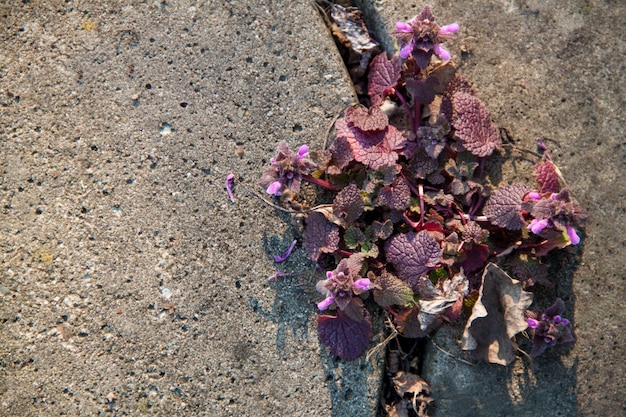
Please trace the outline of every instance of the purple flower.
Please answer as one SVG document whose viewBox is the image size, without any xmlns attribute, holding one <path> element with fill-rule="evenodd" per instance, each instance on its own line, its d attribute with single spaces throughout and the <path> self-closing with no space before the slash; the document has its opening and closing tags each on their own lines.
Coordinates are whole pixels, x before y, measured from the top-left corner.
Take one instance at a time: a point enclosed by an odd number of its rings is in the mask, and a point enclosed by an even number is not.
<svg viewBox="0 0 626 417">
<path fill-rule="evenodd" d="M 532 232 L 535 234 L 540 234 L 542 230 L 548 226 L 549 224 L 549 220 L 547 219 L 533 219 L 527 228 Z"/>
<path fill-rule="evenodd" d="M 536 320 L 531 318 L 527 318 L 526 321 L 529 327 L 535 329 L 533 328 L 537 328 L 539 326 L 539 322 Z"/>
<path fill-rule="evenodd" d="M 297 242 L 297 240 L 294 240 L 290 245 L 288 249 L 280 256 L 274 256 L 274 261 L 278 263 L 283 262 L 289 257 L 294 249 Z"/>
<path fill-rule="evenodd" d="M 408 33 L 412 33 L 412 26 L 408 23 L 402 22 L 400 21 L 396 23 L 396 30 L 401 32 Z"/>
<path fill-rule="evenodd" d="M 446 35 L 453 34 L 459 31 L 460 29 L 459 23 L 454 23 L 442 26 L 439 31 L 439 35 Z"/>
<path fill-rule="evenodd" d="M 317 304 L 317 306 L 320 311 L 324 311 L 330 307 L 334 301 L 334 297 L 333 296 L 329 296 Z"/>
<path fill-rule="evenodd" d="M 439 56 L 442 60 L 447 61 L 451 59 L 451 55 L 447 49 L 446 49 L 442 46 L 438 44 L 434 44 L 433 47 L 435 54 Z"/>
<path fill-rule="evenodd" d="M 543 234 L 543 238 L 550 235 L 545 232 L 551 230 L 561 232 L 563 237 L 557 237 L 563 246 L 579 244 L 581 240 L 574 227 L 582 226 L 587 218 L 587 214 L 584 211 L 570 196 L 569 190 L 563 189 L 559 193 L 541 194 L 531 192 L 527 194 L 528 199 L 523 202 L 523 209 L 528 212 L 533 219 L 527 228 L 535 234 Z"/>
<path fill-rule="evenodd" d="M 278 196 L 282 194 L 284 188 L 289 188 L 295 193 L 299 192 L 302 179 L 302 175 L 308 175 L 318 167 L 310 158 L 308 145 L 302 145 L 296 154 L 290 150 L 284 141 L 279 144 L 277 152 L 275 157 L 270 159 L 270 166 L 265 169 L 261 178 L 259 184 L 265 188 L 267 193 L 273 195 Z"/>
<path fill-rule="evenodd" d="M 345 310 L 352 300 L 353 295 L 357 295 L 370 289 L 371 283 L 369 279 L 358 276 L 364 257 L 362 254 L 354 254 L 349 258 L 345 258 L 340 261 L 335 270 L 326 272 L 327 278 L 318 282 L 315 288 L 326 297 L 326 298 L 317 305 L 320 310 L 325 310 L 334 302 L 340 310 Z"/>
<path fill-rule="evenodd" d="M 283 183 L 280 181 L 275 181 L 268 186 L 266 190 L 267 193 L 273 195 L 280 195 L 280 191 L 282 190 Z"/>
<path fill-rule="evenodd" d="M 577 245 L 579 242 L 580 244 L 580 238 L 577 234 L 574 228 L 570 226 L 566 226 L 566 231 L 572 245 Z"/>
<path fill-rule="evenodd" d="M 527 312 L 528 316 L 526 320 L 529 327 L 533 342 L 531 356 L 537 356 L 544 352 L 548 347 L 563 344 L 567 344 L 576 341 L 567 325 L 571 324 L 568 319 L 562 317 L 561 315 L 565 308 L 564 302 L 559 297 L 554 304 L 543 312 L 536 311 L 534 312 Z"/>
<path fill-rule="evenodd" d="M 371 285 L 371 281 L 369 279 L 365 278 L 361 278 L 354 282 L 353 287 L 353 289 L 357 294 L 369 290 Z"/>
<path fill-rule="evenodd" d="M 231 173 L 227 175 L 225 183 L 226 190 L 230 200 L 233 204 L 235 202 L 233 193 L 232 188 L 234 180 L 235 175 Z"/>
<path fill-rule="evenodd" d="M 300 162 L 306 158 L 309 158 L 309 148 L 307 144 L 303 144 L 299 149 L 297 155 L 297 161 Z"/>
<path fill-rule="evenodd" d="M 454 34 L 460 30 L 458 23 L 447 24 L 441 27 L 435 22 L 435 18 L 429 6 L 425 6 L 421 12 L 408 22 L 397 22 L 393 34 L 397 38 L 400 49 L 399 55 L 402 59 L 406 59 L 412 56 L 421 68 L 426 68 L 433 53 L 439 56 L 442 60 L 446 61 L 451 58 L 450 53 L 441 44 L 454 37 Z"/>
<path fill-rule="evenodd" d="M 282 277 L 290 275 L 290 273 L 286 273 L 282 271 L 277 270 L 274 274 L 269 277 L 268 276 L 268 281 L 273 281 L 280 277 Z"/>
</svg>

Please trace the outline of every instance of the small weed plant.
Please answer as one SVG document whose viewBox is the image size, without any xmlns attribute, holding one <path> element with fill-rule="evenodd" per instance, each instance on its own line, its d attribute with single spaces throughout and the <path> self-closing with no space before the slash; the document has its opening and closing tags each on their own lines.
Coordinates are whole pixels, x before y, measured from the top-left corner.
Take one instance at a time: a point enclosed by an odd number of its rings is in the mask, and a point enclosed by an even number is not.
<svg viewBox="0 0 626 417">
<path fill-rule="evenodd" d="M 440 26 L 428 6 L 408 22 L 398 22 L 393 33 L 400 51 L 395 55 L 378 54 L 369 65 L 366 104 L 350 106 L 334 124 L 335 139 L 328 149 L 311 150 L 307 145 L 292 149 L 283 141 L 262 176 L 259 184 L 282 204 L 306 214 L 301 237 L 308 256 L 325 274 L 315 287 L 321 296 L 317 306 L 322 313 L 317 320 L 320 339 L 332 353 L 345 360 L 354 360 L 366 350 L 372 334 L 368 303 L 388 312 L 396 332 L 408 338 L 424 337 L 443 324 L 457 320 L 465 308 L 468 313 L 461 346 L 471 358 L 505 365 L 514 360 L 516 335 L 525 331 L 532 341 L 531 355 L 537 356 L 552 346 L 574 342 L 568 320 L 561 316 L 565 306 L 561 298 L 544 311 L 529 311 L 534 293 L 552 285 L 544 258 L 550 251 L 578 244 L 586 214 L 573 198 L 543 141 L 537 140 L 541 154 L 534 168 L 536 184 L 490 184 L 488 172 L 496 165 L 491 159 L 504 148 L 499 130 L 492 121 L 490 113 L 468 80 L 457 73 L 443 44 L 460 30 L 457 23 Z M 314 185 L 323 204 L 308 204 L 310 197 L 303 196 L 306 182 Z M 284 260 L 290 253 L 275 257 L 277 262 Z"/>
</svg>

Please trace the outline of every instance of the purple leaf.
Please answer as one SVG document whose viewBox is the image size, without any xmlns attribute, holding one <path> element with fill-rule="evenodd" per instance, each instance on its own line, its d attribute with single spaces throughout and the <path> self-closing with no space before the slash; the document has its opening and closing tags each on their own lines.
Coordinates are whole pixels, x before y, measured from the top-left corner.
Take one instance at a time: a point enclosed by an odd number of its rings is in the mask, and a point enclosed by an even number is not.
<svg viewBox="0 0 626 417">
<path fill-rule="evenodd" d="M 336 196 L 333 202 L 333 214 L 347 223 L 351 223 L 358 219 L 363 212 L 364 206 L 363 198 L 361 196 L 360 191 L 356 185 L 350 184 L 339 192 Z"/>
<path fill-rule="evenodd" d="M 347 109 L 345 117 L 346 121 L 363 131 L 377 131 L 385 129 L 388 126 L 389 122 L 387 115 L 383 112 L 381 108 L 377 106 L 372 107 L 368 109 L 362 106 L 352 106 Z"/>
<path fill-rule="evenodd" d="M 421 179 L 425 179 L 429 174 L 431 174 L 437 170 L 439 166 L 438 160 L 430 157 L 425 153 L 419 152 L 421 153 L 417 153 L 410 159 L 409 164 L 411 170 L 414 174 L 415 178 Z"/>
<path fill-rule="evenodd" d="M 388 126 L 384 131 L 363 131 L 353 126 L 349 125 L 345 119 L 337 120 L 336 127 L 338 138 L 343 137 L 349 144 L 353 153 L 354 159 L 374 170 L 378 170 L 395 164 L 398 158 L 398 153 L 405 145 L 406 141 L 401 132 L 393 126 Z"/>
<path fill-rule="evenodd" d="M 370 65 L 368 88 L 368 93 L 373 102 L 382 101 L 382 96 L 388 93 L 388 91 L 395 88 L 400 77 L 401 73 L 401 64 L 398 57 L 394 56 L 392 60 L 388 60 L 385 53 L 381 53 L 373 59 Z"/>
<path fill-rule="evenodd" d="M 383 222 L 375 221 L 371 224 L 372 228 L 373 235 L 376 239 L 385 240 L 390 237 L 393 231 L 393 224 L 390 220 L 386 220 Z"/>
<path fill-rule="evenodd" d="M 470 272 L 476 271 L 482 268 L 485 264 L 489 256 L 490 251 L 488 246 L 483 244 L 473 244 L 470 249 L 465 248 L 463 251 L 464 257 L 463 261 L 459 262 L 459 266 L 461 266 L 465 271 Z"/>
<path fill-rule="evenodd" d="M 318 326 L 318 333 L 321 340 L 326 346 L 330 348 L 332 354 L 338 356 L 342 359 L 347 360 L 353 360 L 359 357 L 366 348 L 369 342 L 371 329 L 371 323 L 366 313 L 364 320 L 358 321 L 351 318 L 346 314 L 339 311 L 337 316 L 322 315 L 317 318 Z"/>
<path fill-rule="evenodd" d="M 509 262 L 508 266 L 514 277 L 522 282 L 526 286 L 532 286 L 538 283 L 547 288 L 551 288 L 555 287 L 548 277 L 548 269 L 546 265 L 534 260 L 515 258 Z"/>
<path fill-rule="evenodd" d="M 339 170 L 343 169 L 354 159 L 350 145 L 344 136 L 337 136 L 330 149 L 332 155 L 332 159 L 334 163 Z"/>
<path fill-rule="evenodd" d="M 453 114 L 451 123 L 455 131 L 455 137 L 461 141 L 463 147 L 475 155 L 482 157 L 491 155 L 494 150 L 501 148 L 501 140 L 499 132 L 495 125 L 491 120 L 490 113 L 486 106 L 476 97 L 467 93 L 457 93 L 452 96 L 452 102 Z"/>
<path fill-rule="evenodd" d="M 433 76 L 424 79 L 407 79 L 406 84 L 406 89 L 413 99 L 419 103 L 426 105 L 431 103 L 435 97 L 435 88 L 439 83 L 438 79 Z"/>
<path fill-rule="evenodd" d="M 465 78 L 459 74 L 455 74 L 451 81 L 447 85 L 443 94 L 440 110 L 449 122 L 451 123 L 453 114 L 452 97 L 457 93 L 466 93 L 471 95 L 475 94 L 470 82 Z"/>
<path fill-rule="evenodd" d="M 520 214 L 523 196 L 530 191 L 529 187 L 519 184 L 515 184 L 502 187 L 491 196 L 483 209 L 483 213 L 491 223 L 509 230 L 520 230 L 524 225 L 524 220 Z"/>
<path fill-rule="evenodd" d="M 442 250 L 438 242 L 426 231 L 420 231 L 419 233 L 411 232 L 404 234 L 397 234 L 391 237 L 385 246 L 386 259 L 393 265 L 396 270 L 399 277 L 415 289 L 420 277 L 435 267 L 440 262 L 442 254 Z"/>
<path fill-rule="evenodd" d="M 381 188 L 376 204 L 378 206 L 385 206 L 393 210 L 403 211 L 409 208 L 410 200 L 411 197 L 409 185 L 407 184 L 406 180 L 399 176 L 394 179 L 392 186 L 390 186 Z"/>
<path fill-rule="evenodd" d="M 534 166 L 537 182 L 541 183 L 541 188 L 540 193 L 558 193 L 561 188 L 558 177 L 555 167 L 553 163 L 549 161 L 545 161 L 538 164 Z"/>
<path fill-rule="evenodd" d="M 338 250 L 339 236 L 339 227 L 327 220 L 323 214 L 316 212 L 311 212 L 308 216 L 306 222 L 306 227 L 304 232 L 305 248 L 309 256 L 313 261 L 317 261 L 321 253 L 331 253 Z"/>
<path fill-rule="evenodd" d="M 482 243 L 486 240 L 489 235 L 489 232 L 481 227 L 477 222 L 473 221 L 469 221 L 464 225 L 462 227 L 462 240 L 467 243 Z"/>
</svg>

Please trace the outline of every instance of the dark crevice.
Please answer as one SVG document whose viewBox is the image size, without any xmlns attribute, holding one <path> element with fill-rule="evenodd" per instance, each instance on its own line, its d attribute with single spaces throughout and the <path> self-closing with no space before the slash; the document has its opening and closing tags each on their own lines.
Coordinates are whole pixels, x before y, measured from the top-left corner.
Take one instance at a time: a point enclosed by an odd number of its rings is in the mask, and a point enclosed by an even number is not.
<svg viewBox="0 0 626 417">
<path fill-rule="evenodd" d="M 367 66 L 371 60 L 380 53 L 385 52 L 392 55 L 395 51 L 395 45 L 382 18 L 371 0 L 357 0 L 347 1 L 337 0 L 333 2 L 326 0 L 315 0 L 318 8 L 337 46 L 360 102 L 369 107 L 369 97 L 367 93 L 368 75 Z M 380 417 L 387 417 L 388 413 L 385 408 L 385 404 L 394 404 L 401 400 L 393 384 L 393 378 L 401 373 L 417 375 L 421 375 L 426 348 L 428 342 L 427 338 L 409 338 L 398 335 L 386 345 L 383 375 L 379 392 L 380 399 L 375 416 Z M 363 61 L 358 61 L 363 57 L 349 48 L 341 34 L 337 33 L 338 28 L 331 16 L 331 8 L 338 6 L 346 8 L 352 8 L 359 13 L 370 37 L 380 45 L 367 59 L 367 65 L 363 68 Z M 408 410 L 409 416 L 416 416 L 413 410 Z"/>
</svg>

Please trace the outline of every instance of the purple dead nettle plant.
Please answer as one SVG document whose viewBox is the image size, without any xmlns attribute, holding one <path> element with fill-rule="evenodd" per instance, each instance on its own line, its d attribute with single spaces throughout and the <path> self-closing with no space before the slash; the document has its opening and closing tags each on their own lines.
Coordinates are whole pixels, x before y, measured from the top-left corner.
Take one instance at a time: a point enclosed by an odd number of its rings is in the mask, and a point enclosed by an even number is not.
<svg viewBox="0 0 626 417">
<path fill-rule="evenodd" d="M 553 305 L 544 311 L 529 311 L 525 314 L 529 317 L 526 319 L 533 342 L 531 356 L 537 356 L 544 352 L 548 347 L 553 347 L 557 345 L 569 344 L 573 343 L 575 339 L 569 327 L 569 320 L 561 316 L 565 309 L 565 304 L 559 297 Z"/>
<path fill-rule="evenodd" d="M 421 13 L 408 22 L 397 22 L 393 35 L 397 38 L 400 49 L 399 54 L 400 58 L 405 59 L 413 57 L 421 68 L 426 68 L 433 53 L 440 57 L 443 61 L 447 61 L 451 58 L 451 54 L 441 44 L 453 38 L 455 33 L 460 29 L 458 23 L 454 23 L 441 27 L 435 22 L 435 18 L 429 6 L 425 6 Z"/>
<path fill-rule="evenodd" d="M 317 166 L 309 157 L 309 150 L 308 145 L 302 145 L 296 154 L 290 150 L 286 142 L 280 142 L 276 155 L 270 161 L 270 166 L 265 170 L 259 183 L 266 188 L 267 193 L 277 196 L 281 195 L 284 188 L 288 188 L 297 194 L 299 192 L 303 176 L 308 174 Z"/>
<path fill-rule="evenodd" d="M 561 317 L 562 300 L 541 314 L 527 310 L 536 291 L 553 286 L 547 274 L 545 255 L 552 250 L 580 243 L 586 214 L 575 200 L 542 141 L 537 142 L 545 157 L 534 167 L 537 185 L 515 184 L 496 186 L 486 178 L 487 159 L 502 149 L 500 134 L 485 104 L 478 97 L 470 82 L 458 73 L 450 60 L 450 53 L 441 45 L 459 31 L 459 24 L 439 26 L 428 6 L 408 22 L 399 22 L 393 34 L 398 41 L 399 53 L 389 58 L 384 52 L 370 62 L 367 91 L 369 102 L 348 107 L 335 124 L 335 139 L 328 149 L 312 150 L 304 144 L 295 152 L 283 141 L 259 181 L 264 190 L 299 215 L 304 250 L 325 276 L 315 286 L 321 297 L 317 301 L 319 337 L 332 354 L 346 360 L 357 359 L 368 346 L 371 336 L 370 310 L 376 306 L 386 311 L 397 332 L 406 337 L 424 337 L 440 325 L 468 316 L 462 347 L 470 358 L 507 365 L 516 357 L 515 337 L 528 328 L 533 340 L 533 355 L 538 355 L 547 347 L 572 341 L 569 322 Z M 320 188 L 316 198 L 326 204 L 312 206 L 310 189 L 304 190 L 303 182 Z M 297 244 L 294 240 L 286 252 L 274 258 L 277 263 L 285 261 Z M 461 315 L 463 309 L 471 310 L 471 314 Z"/>
</svg>

